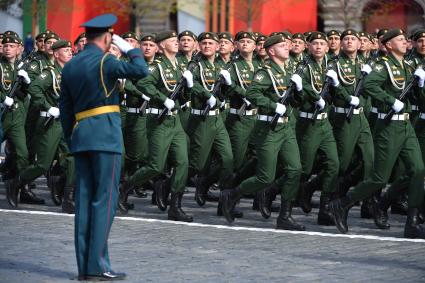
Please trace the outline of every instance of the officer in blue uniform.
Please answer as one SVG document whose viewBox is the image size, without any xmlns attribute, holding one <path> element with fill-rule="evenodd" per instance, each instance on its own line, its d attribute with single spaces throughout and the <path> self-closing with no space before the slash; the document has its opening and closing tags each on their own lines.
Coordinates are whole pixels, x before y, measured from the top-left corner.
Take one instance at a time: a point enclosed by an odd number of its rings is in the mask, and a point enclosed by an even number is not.
<svg viewBox="0 0 425 283">
<path fill-rule="evenodd" d="M 115 213 L 117 205 L 121 163 L 122 145 L 121 120 L 119 110 L 119 97 L 117 83 L 118 78 L 140 79 L 149 73 L 147 66 L 140 49 L 135 49 L 119 36 L 113 34 L 112 26 L 117 20 L 116 15 L 106 14 L 94 18 L 82 25 L 86 30 L 86 35 L 88 43 L 83 51 L 65 65 L 62 76 L 61 89 L 62 93 L 59 106 L 64 134 L 70 149 L 74 156 L 76 165 L 75 220 L 75 245 L 78 268 L 78 280 L 94 280 L 99 281 L 120 280 L 125 278 L 125 274 L 112 271 L 107 246 L 108 236 Z M 119 47 L 122 52 L 127 54 L 129 62 L 120 61 L 107 52 L 112 42 Z"/>
</svg>

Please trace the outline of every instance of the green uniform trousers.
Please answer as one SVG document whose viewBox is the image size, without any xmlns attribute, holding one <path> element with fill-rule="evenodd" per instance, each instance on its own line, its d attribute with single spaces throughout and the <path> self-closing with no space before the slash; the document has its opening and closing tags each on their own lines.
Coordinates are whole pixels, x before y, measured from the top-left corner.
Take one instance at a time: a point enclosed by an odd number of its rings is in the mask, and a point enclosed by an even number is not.
<svg viewBox="0 0 425 283">
<path fill-rule="evenodd" d="M 48 118 L 41 117 L 38 119 L 34 137 L 37 141 L 35 151 L 35 161 L 29 166 L 19 173 L 21 180 L 25 183 L 29 183 L 48 171 L 56 155 L 58 156 L 58 161 L 66 176 L 66 181 L 65 185 L 68 187 L 74 187 L 75 171 L 74 159 L 69 154 L 69 150 L 63 137 L 63 133 L 60 121 L 56 120 L 51 121 L 47 129 L 44 128 L 44 124 Z"/>
<path fill-rule="evenodd" d="M 158 123 L 157 115 L 149 114 L 147 118 L 147 128 L 149 155 L 148 164 L 137 170 L 129 179 L 130 186 L 138 186 L 142 185 L 151 179 L 163 173 L 167 162 L 168 155 L 170 155 L 169 162 L 174 168 L 171 180 L 171 192 L 182 192 L 184 191 L 188 174 L 188 157 L 187 138 L 181 124 L 179 116 L 167 116 L 162 123 Z"/>
<path fill-rule="evenodd" d="M 372 176 L 354 188 L 351 195 L 354 201 L 358 201 L 366 198 L 370 196 L 376 191 L 383 188 L 387 183 L 390 177 L 394 165 L 398 158 L 405 164 L 406 172 L 410 179 L 408 190 L 408 206 L 412 208 L 417 208 L 423 203 L 424 193 L 423 184 L 425 171 L 418 140 L 416 136 L 410 121 L 392 121 L 387 124 L 382 120 L 377 120 L 375 127 L 374 141 L 375 149 L 375 155 L 374 170 Z M 399 193 L 394 188 L 387 191 L 391 199 L 397 197 Z"/>
<path fill-rule="evenodd" d="M 277 168 L 283 168 L 283 174 L 276 181 L 281 191 L 282 197 L 286 200 L 293 201 L 297 196 L 302 169 L 299 150 L 294 130 L 291 123 L 278 124 L 274 130 L 271 129 L 270 122 L 262 121 L 257 121 L 254 130 L 253 138 L 254 146 L 257 156 L 257 166 L 255 176 L 249 178 L 243 181 L 240 185 L 240 189 L 244 195 L 250 195 L 263 189 L 270 185 L 275 181 Z"/>
<path fill-rule="evenodd" d="M 189 165 L 193 171 L 205 175 L 207 170 L 209 167 L 208 160 L 213 149 L 216 155 L 217 154 L 221 164 L 220 170 L 218 170 L 218 178 L 222 188 L 230 186 L 229 182 L 231 179 L 233 171 L 233 155 L 229 136 L 222 119 L 221 115 L 211 116 L 207 116 L 204 121 L 203 117 L 195 115 L 191 115 L 190 119 L 189 136 L 191 140 L 190 143 L 190 150 Z"/>
<path fill-rule="evenodd" d="M 317 120 L 313 124 L 311 119 L 299 118 L 296 125 L 297 131 L 297 137 L 301 158 L 301 162 L 303 170 L 302 180 L 307 180 L 312 171 L 317 154 L 320 153 L 323 167 L 322 184 L 322 191 L 328 193 L 332 193 L 336 191 L 337 183 L 337 179 L 339 168 L 339 164 L 337 148 L 331 125 L 328 120 L 329 119 Z"/>
<path fill-rule="evenodd" d="M 148 141 L 147 136 L 146 121 L 147 117 L 145 113 L 143 117 L 137 113 L 127 113 L 125 126 L 124 133 L 124 141 L 126 152 L 125 151 L 126 165 L 126 170 L 130 176 L 132 174 L 137 170 L 139 164 L 147 164 L 149 155 L 148 148 Z"/>
</svg>

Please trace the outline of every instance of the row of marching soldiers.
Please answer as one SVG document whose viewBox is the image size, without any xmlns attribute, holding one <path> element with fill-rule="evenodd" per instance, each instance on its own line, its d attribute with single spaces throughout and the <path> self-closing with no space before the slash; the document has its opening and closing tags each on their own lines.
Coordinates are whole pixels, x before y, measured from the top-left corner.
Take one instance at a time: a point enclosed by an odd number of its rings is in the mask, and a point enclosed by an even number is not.
<svg viewBox="0 0 425 283">
<path fill-rule="evenodd" d="M 121 36 L 134 47 L 142 49 L 151 74 L 140 81 L 118 80 L 116 87 L 120 90 L 125 164 L 122 169 L 119 208 L 123 215 L 135 207 L 127 197 L 132 193 L 138 197 L 146 197 L 145 188 L 153 189 L 152 202 L 162 210 L 168 209 L 169 220 L 192 222 L 193 218 L 182 210 L 182 198 L 188 183 L 196 187 L 195 200 L 201 207 L 208 201 L 218 201 L 217 214 L 231 222 L 244 215 L 236 206 L 242 197 L 254 197 L 254 206 L 267 219 L 274 210 L 273 201 L 279 193 L 281 201 L 276 229 L 306 230 L 290 216 L 294 205 L 300 206 L 305 213 L 311 213 L 311 199 L 314 191 L 321 191 L 317 224 L 322 225 L 335 225 L 342 234 L 348 232 L 347 217 L 349 209 L 362 200 L 361 217 L 373 219 L 379 229 L 389 229 L 388 210 L 407 215 L 404 237 L 425 239 L 425 231 L 420 224 L 424 222 L 424 206 L 425 100 L 423 89 L 425 78 L 422 61 L 425 56 L 425 31 L 418 30 L 409 37 L 409 44 L 403 29 L 381 30 L 375 36 L 349 29 L 341 33 L 337 31 L 300 33 L 276 32 L 267 37 L 258 33 L 240 32 L 236 34 L 204 32 L 197 36 L 189 30 L 179 34 L 169 31 L 139 36 L 129 31 Z M 33 180 L 46 172 L 54 203 L 62 204 L 65 212 L 73 212 L 73 161 L 61 132 L 57 104 L 60 93 L 60 70 L 71 56 L 61 56 L 62 52 L 71 54 L 70 42 L 61 40 L 51 31 L 43 35 L 44 48 L 16 63 L 7 52 L 9 34 L 3 38 L 2 66 L 10 65 L 12 79 L 6 80 L 2 72 L 2 93 L 2 100 L 5 107 L 2 122 L 8 153 L 5 167 L 10 175 L 6 186 L 9 203 L 17 207 L 19 191 L 21 202 L 43 202 L 32 193 Z M 127 60 L 126 55 L 118 46 L 111 45 L 110 52 L 120 60 Z M 78 53 L 84 48 L 84 34 L 75 41 Z M 10 93 L 15 81 L 21 82 L 20 90 Z M 210 189 L 216 185 L 221 190 L 219 199 Z"/>
</svg>

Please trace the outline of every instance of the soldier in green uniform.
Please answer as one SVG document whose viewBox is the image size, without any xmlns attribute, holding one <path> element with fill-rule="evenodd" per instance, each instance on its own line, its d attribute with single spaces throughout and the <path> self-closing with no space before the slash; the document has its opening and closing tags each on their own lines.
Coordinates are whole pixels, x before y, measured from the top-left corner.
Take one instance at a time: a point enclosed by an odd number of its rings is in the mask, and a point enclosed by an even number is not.
<svg viewBox="0 0 425 283">
<path fill-rule="evenodd" d="M 259 66 L 260 65 L 264 65 L 268 57 L 267 53 L 264 47 L 264 44 L 267 38 L 265 35 L 261 34 L 259 34 L 256 38 L 256 48 L 255 53 L 254 60 L 258 61 Z"/>
<path fill-rule="evenodd" d="M 27 99 L 26 94 L 19 89 L 12 94 L 10 93 L 12 86 L 17 79 L 21 80 L 25 85 L 29 85 L 31 81 L 26 71 L 21 69 L 19 71 L 15 64 L 19 51 L 19 39 L 13 35 L 6 35 L 3 39 L 3 55 L 0 62 L 1 100 L 6 108 L 4 111 L 2 119 L 3 133 L 3 139 L 11 143 L 16 154 L 16 164 L 17 172 L 21 171 L 28 166 L 28 151 L 26 143 L 25 127 L 25 115 L 26 113 L 24 105 L 25 99 Z M 17 207 L 19 190 L 21 189 L 20 200 L 23 202 L 43 204 L 45 200 L 39 199 L 29 188 L 22 188 L 15 185 L 19 177 L 16 177 L 6 182 L 7 196 L 7 200 L 12 207 Z"/>
<path fill-rule="evenodd" d="M 295 222 L 291 215 L 293 203 L 297 194 L 301 172 L 300 156 L 294 130 L 288 121 L 293 118 L 290 102 L 286 105 L 277 102 L 283 94 L 290 82 L 290 77 L 285 68 L 289 59 L 289 52 L 290 48 L 285 38 L 281 35 L 276 35 L 268 38 L 264 44 L 271 62 L 257 71 L 251 84 L 245 94 L 250 101 L 259 108 L 259 113 L 253 134 L 258 160 L 257 171 L 256 175 L 243 181 L 236 189 L 223 191 L 220 197 L 224 214 L 228 222 L 233 222 L 234 216 L 231 212 L 237 201 L 244 195 L 255 193 L 270 185 L 275 179 L 277 164 L 283 167 L 285 172 L 276 181 L 280 189 L 282 202 L 279 216 L 277 220 L 276 229 L 298 230 L 305 230 L 305 227 Z M 302 89 L 302 80 L 297 74 L 291 78 L 296 84 L 296 92 L 295 96 L 299 96 Z M 280 115 L 276 128 L 271 129 L 271 121 L 276 113 Z"/>
<path fill-rule="evenodd" d="M 117 206 L 119 181 L 120 177 L 122 143 L 121 122 L 119 110 L 119 96 L 116 83 L 118 78 L 126 78 L 137 79 L 149 74 L 140 50 L 135 48 L 118 36 L 113 34 L 111 27 L 117 20 L 116 15 L 106 14 L 95 18 L 83 24 L 86 29 L 88 43 L 82 52 L 66 64 L 62 71 L 61 90 L 59 105 L 61 121 L 63 128 L 64 136 L 75 159 L 76 177 L 75 249 L 78 267 L 78 280 L 105 281 L 122 280 L 127 275 L 112 271 L 107 244 L 109 234 Z M 108 53 L 112 41 L 129 57 L 130 62 L 120 61 Z"/>
<path fill-rule="evenodd" d="M 74 54 L 77 54 L 82 51 L 87 43 L 87 40 L 85 32 L 84 32 L 80 34 L 79 34 L 77 38 L 75 39 L 74 44 Z"/>
<path fill-rule="evenodd" d="M 2 41 L 4 37 L 3 33 L 0 33 L 0 57 L 2 57 L 3 53 L 3 45 Z"/>
<path fill-rule="evenodd" d="M 326 35 L 320 32 L 314 32 L 310 36 L 309 52 L 313 59 L 305 69 L 302 75 L 303 83 L 303 88 L 299 111 L 299 118 L 296 125 L 297 137 L 300 151 L 303 174 L 301 178 L 301 182 L 306 182 L 310 176 L 312 171 L 316 156 L 320 154 L 320 166 L 323 172 L 321 180 L 321 184 L 322 191 L 321 198 L 323 204 L 336 190 L 339 165 L 338 154 L 336 144 L 331 125 L 328 119 L 328 114 L 329 106 L 321 96 L 322 88 L 325 82 L 325 77 L 330 75 L 329 70 L 335 67 L 333 63 L 326 62 L 325 56 L 328 46 L 328 41 Z M 318 225 L 328 225 L 332 220 L 326 206 L 321 206 L 321 210 L 319 210 L 318 221 Z M 301 194 L 301 206 L 307 214 L 309 211 L 305 196 L 310 194 L 304 185 Z M 332 76 L 332 85 L 336 88 L 339 84 L 338 79 Z M 319 112 L 316 118 L 313 114 L 315 111 Z M 332 63 L 332 67 L 327 65 Z"/>
<path fill-rule="evenodd" d="M 410 178 L 409 186 L 408 214 L 404 232 L 404 236 L 408 238 L 425 238 L 425 229 L 418 224 L 417 218 L 418 208 L 422 205 L 424 197 L 423 183 L 425 171 L 419 144 L 412 126 L 409 120 L 410 104 L 408 100 L 401 101 L 397 98 L 414 74 L 418 79 L 418 86 L 415 86 L 416 91 L 422 91 L 425 79 L 425 70 L 411 68 L 403 59 L 407 44 L 403 30 L 395 29 L 387 32 L 381 40 L 389 54 L 375 64 L 372 71 L 365 79 L 364 86 L 367 95 L 371 96 L 377 101 L 378 117 L 375 128 L 374 140 L 375 144 L 375 154 L 374 171 L 371 177 L 358 185 L 343 198 L 334 200 L 330 204 L 330 208 L 334 216 L 336 226 L 341 233 L 346 233 L 348 229 L 347 222 L 347 212 L 355 202 L 368 197 L 381 188 L 387 183 L 396 160 L 400 158 L 404 164 Z M 391 203 L 398 195 L 397 190 L 389 190 L 382 196 L 374 213 L 375 223 L 380 229 L 389 229 L 387 210 Z M 391 108 L 395 113 L 388 122 L 384 119 Z"/>
<path fill-rule="evenodd" d="M 69 154 L 69 150 L 63 137 L 63 133 L 59 118 L 60 115 L 58 105 L 60 94 L 60 90 L 61 72 L 63 67 L 72 57 L 72 47 L 70 41 L 61 40 L 56 42 L 52 45 L 55 61 L 54 66 L 50 66 L 44 69 L 40 75 L 31 84 L 28 89 L 34 108 L 39 111 L 40 119 L 37 120 L 36 128 L 34 137 L 37 141 L 35 152 L 36 157 L 36 161 L 19 173 L 19 182 L 18 186 L 23 186 L 31 182 L 40 176 L 48 170 L 55 156 L 56 156 L 64 172 L 65 185 L 64 192 L 64 200 L 62 204 L 63 211 L 67 213 L 74 213 L 73 195 L 74 193 L 74 160 Z"/>
<path fill-rule="evenodd" d="M 294 61 L 295 65 L 299 64 L 304 58 L 304 52 L 306 48 L 305 39 L 304 35 L 301 33 L 295 33 L 292 37 L 292 46 L 290 54 L 291 56 L 292 61 Z"/>
<path fill-rule="evenodd" d="M 216 34 L 209 32 L 205 32 L 198 35 L 202 57 L 197 65 L 199 66 L 194 72 L 194 86 L 192 90 L 192 106 L 189 129 L 190 145 L 190 151 L 189 164 L 191 171 L 191 175 L 198 174 L 195 196 L 195 199 L 199 205 L 204 205 L 208 189 L 218 178 L 220 190 L 231 186 L 231 179 L 233 171 L 233 157 L 231 145 L 228 133 L 225 127 L 219 108 L 221 103 L 225 103 L 223 97 L 221 101 L 212 92 L 219 76 L 223 76 L 224 80 L 224 88 L 232 84 L 230 73 L 226 70 L 221 69 L 214 64 L 216 53 L 219 48 L 219 39 Z M 215 169 L 210 169 L 208 161 L 213 153 L 217 155 L 220 162 Z M 205 114 L 205 108 L 210 108 Z M 213 172 L 217 174 L 211 174 Z"/>
<path fill-rule="evenodd" d="M 129 31 L 125 33 L 120 36 L 125 40 L 134 48 L 140 48 L 140 46 L 139 37 L 133 32 Z"/>
<path fill-rule="evenodd" d="M 341 42 L 340 38 L 341 34 L 339 31 L 335 30 L 331 30 L 326 34 L 328 39 L 329 47 L 329 51 L 328 53 L 329 59 L 333 59 L 334 57 L 338 56 L 341 48 Z"/>
<path fill-rule="evenodd" d="M 172 166 L 174 166 L 173 174 L 171 178 L 171 198 L 170 207 L 168 211 L 168 219 L 178 221 L 192 222 L 193 218 L 185 213 L 181 207 L 181 203 L 184 192 L 188 171 L 188 156 L 186 135 L 182 127 L 178 113 L 180 106 L 178 101 L 171 100 L 168 96 L 176 88 L 176 82 L 180 80 L 181 76 L 184 76 L 187 88 L 185 93 L 190 93 L 190 90 L 193 86 L 193 78 L 191 72 L 187 70 L 183 72 L 179 68 L 175 57 L 178 51 L 178 43 L 177 34 L 173 31 L 166 31 L 158 34 L 156 37 L 158 44 L 164 55 L 162 62 L 157 64 L 155 68 L 147 78 L 138 81 L 136 86 L 145 94 L 150 97 L 149 105 L 150 107 L 147 122 L 147 128 L 149 155 L 149 163 L 136 171 L 122 187 L 121 204 L 130 189 L 135 186 L 144 184 L 151 179 L 163 173 L 168 157 L 170 158 Z M 166 116 L 163 122 L 158 121 L 159 115 L 163 110 L 165 106 L 166 110 Z M 121 210 L 126 214 L 126 209 L 120 205 Z"/>
</svg>

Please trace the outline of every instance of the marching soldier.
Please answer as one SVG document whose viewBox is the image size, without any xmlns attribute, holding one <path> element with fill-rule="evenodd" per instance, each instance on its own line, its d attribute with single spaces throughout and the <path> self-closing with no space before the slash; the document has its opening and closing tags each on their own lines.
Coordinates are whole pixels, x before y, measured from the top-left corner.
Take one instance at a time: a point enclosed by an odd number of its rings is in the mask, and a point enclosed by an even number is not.
<svg viewBox="0 0 425 283">
<path fill-rule="evenodd" d="M 80 34 L 79 34 L 77 38 L 75 39 L 74 44 L 74 55 L 75 55 L 82 51 L 87 43 L 87 40 L 85 32 L 84 32 Z"/>
<path fill-rule="evenodd" d="M 188 170 L 188 156 L 186 135 L 182 127 L 178 113 L 179 109 L 179 100 L 175 101 L 167 97 L 176 88 L 176 84 L 180 79 L 182 75 L 185 79 L 186 89 L 184 93 L 190 93 L 193 84 L 193 80 L 191 72 L 187 71 L 182 72 L 177 64 L 176 55 L 178 51 L 178 43 L 177 34 L 173 31 L 166 31 L 158 34 L 156 37 L 157 42 L 163 53 L 163 58 L 162 62 L 158 64 L 148 77 L 138 81 L 136 86 L 145 94 L 150 97 L 149 105 L 150 107 L 147 122 L 147 127 L 149 155 L 149 162 L 129 177 L 126 183 L 122 186 L 120 210 L 125 214 L 127 210 L 122 204 L 126 197 L 129 190 L 135 186 L 144 184 L 151 179 L 163 173 L 165 168 L 168 156 L 170 157 L 172 166 L 174 166 L 173 174 L 171 178 L 171 198 L 170 207 L 168 211 L 168 219 L 177 221 L 192 222 L 193 218 L 182 210 L 181 205 L 187 178 Z M 163 110 L 165 111 L 165 119 L 161 122 L 157 119 Z"/>
<path fill-rule="evenodd" d="M 61 94 L 59 103 L 60 115 L 65 138 L 75 159 L 76 179 L 75 245 L 78 268 L 78 280 L 105 281 L 121 280 L 125 278 L 125 274 L 112 271 L 109 256 L 107 244 L 108 237 L 117 206 L 121 163 L 122 141 L 121 125 L 119 109 L 119 96 L 116 85 L 119 78 L 126 78 L 137 79 L 149 74 L 140 50 L 132 47 L 129 43 L 113 33 L 111 26 L 116 22 L 117 18 L 111 14 L 106 14 L 90 20 L 82 25 L 86 30 L 88 43 L 82 52 L 66 64 L 62 72 L 61 89 Z M 120 61 L 108 53 L 112 41 L 128 56 L 129 62 Z"/>
<path fill-rule="evenodd" d="M 335 30 L 332 30 L 327 33 L 327 35 L 329 46 L 329 50 L 328 54 L 329 58 L 327 59 L 334 59 L 334 57 L 338 56 L 341 48 L 341 40 L 340 38 L 341 34 L 339 31 Z"/>
<path fill-rule="evenodd" d="M 281 206 L 279 216 L 277 220 L 276 229 L 298 230 L 305 230 L 305 227 L 295 222 L 291 215 L 293 203 L 297 194 L 301 172 L 300 156 L 294 130 L 288 121 L 293 118 L 290 104 L 285 105 L 278 102 L 290 82 L 290 77 L 285 67 L 288 62 L 290 48 L 284 36 L 276 35 L 268 38 L 264 44 L 271 62 L 257 71 L 251 84 L 245 93 L 248 100 L 260 108 L 254 130 L 255 149 L 258 156 L 258 162 L 256 175 L 243 181 L 236 189 L 223 191 L 220 197 L 223 212 L 228 222 L 232 223 L 235 217 L 232 211 L 236 203 L 242 196 L 257 192 L 272 184 L 275 178 L 278 161 L 285 169 L 284 174 L 278 178 L 277 182 L 281 193 Z M 299 75 L 294 75 L 291 80 L 295 82 L 297 91 L 293 96 L 298 96 L 302 88 L 302 81 Z M 276 113 L 280 116 L 275 130 L 271 128 L 271 121 Z"/>
<path fill-rule="evenodd" d="M 292 46 L 290 54 L 295 66 L 300 63 L 304 59 L 305 43 L 305 38 L 303 34 L 301 33 L 295 33 L 292 37 Z"/>
<path fill-rule="evenodd" d="M 254 60 L 258 61 L 259 62 L 258 64 L 262 66 L 262 64 L 263 66 L 268 58 L 268 57 L 267 53 L 264 47 L 264 44 L 267 38 L 265 35 L 261 34 L 259 34 L 256 38 L 256 47 Z"/>
<path fill-rule="evenodd" d="M 336 226 L 341 233 L 348 232 L 347 217 L 348 211 L 355 202 L 371 196 L 374 192 L 383 188 L 388 181 L 393 167 L 399 157 L 407 167 L 409 178 L 408 214 L 404 232 L 404 236 L 408 238 L 425 238 L 425 229 L 417 223 L 418 208 L 422 205 L 424 197 L 423 183 L 424 177 L 424 165 L 420 151 L 420 147 L 412 126 L 409 120 L 410 104 L 408 100 L 399 101 L 399 95 L 412 78 L 412 76 L 418 76 L 418 84 L 415 91 L 423 92 L 425 77 L 425 71 L 421 69 L 413 70 L 403 59 L 406 49 L 406 39 L 403 31 L 399 29 L 387 31 L 381 40 L 388 52 L 387 56 L 383 57 L 374 65 L 371 73 L 365 78 L 364 87 L 366 94 L 372 96 L 377 103 L 378 117 L 375 128 L 375 154 L 374 171 L 371 177 L 358 185 L 344 197 L 330 202 L 330 208 L 333 214 Z M 382 196 L 374 213 L 375 223 L 380 229 L 389 229 L 387 210 L 391 203 L 398 195 L 397 190 L 389 190 Z M 392 109 L 395 114 L 386 119 L 387 113 Z"/>
</svg>

